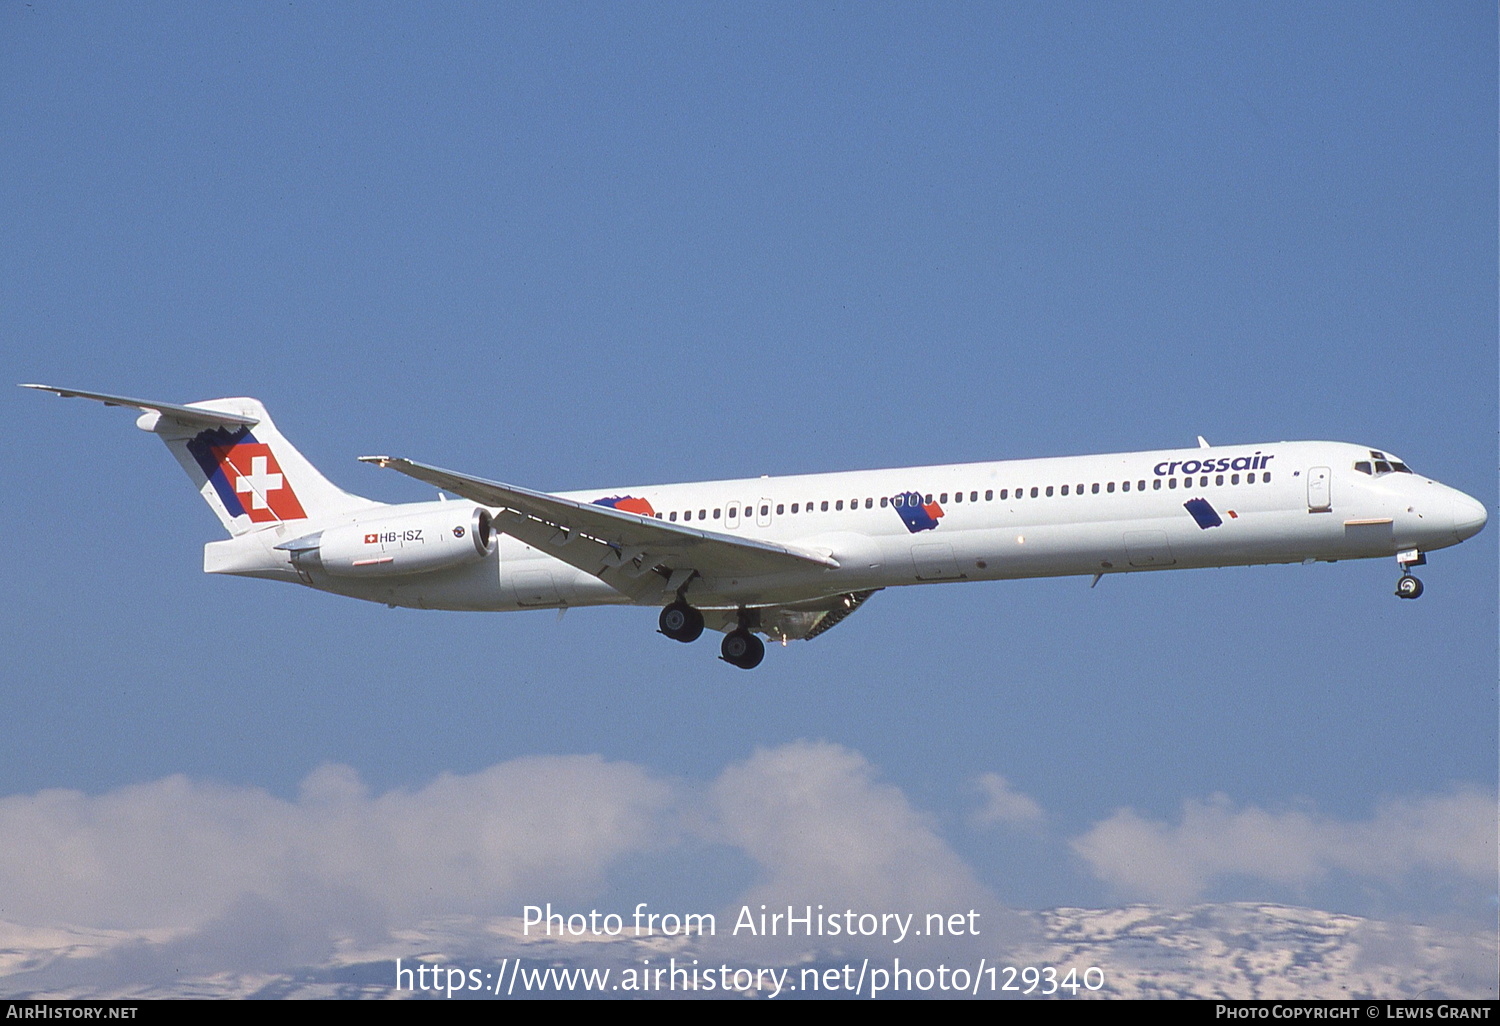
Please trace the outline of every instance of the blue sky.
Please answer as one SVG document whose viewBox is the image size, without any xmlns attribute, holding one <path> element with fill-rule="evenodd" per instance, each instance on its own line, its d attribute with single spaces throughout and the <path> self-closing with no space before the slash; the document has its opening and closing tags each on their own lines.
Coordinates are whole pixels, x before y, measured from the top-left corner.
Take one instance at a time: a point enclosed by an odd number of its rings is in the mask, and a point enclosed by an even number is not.
<svg viewBox="0 0 1500 1026">
<path fill-rule="evenodd" d="M 1496 505 L 1496 23 L 1493 5 L 510 5 L 93 5 L 41 2 L 0 7 L 0 351 L 11 378 L 184 402 L 226 395 L 258 396 L 301 450 L 344 488 L 392 502 L 430 497 L 418 484 L 353 462 L 384 451 L 546 490 L 1193 445 L 1327 437 L 1391 449 L 1420 471 Z M 1494 843 L 1465 839 L 1464 825 L 1493 814 L 1497 764 L 1495 529 L 1431 557 L 1420 602 L 1397 602 L 1393 561 L 1221 570 L 888 590 L 826 637 L 773 651 L 753 675 L 658 637 L 650 609 L 495 615 L 398 612 L 274 584 L 204 577 L 199 547 L 220 531 L 165 452 L 122 412 L 17 391 L 0 403 L 11 601 L 5 605 L 0 801 L 19 816 L 60 788 L 104 831 L 103 803 L 156 794 L 170 778 L 301 809 L 308 775 L 346 766 L 373 800 L 542 759 L 591 756 L 680 795 L 709 793 L 781 759 L 783 781 L 830 773 L 942 849 L 965 881 L 1003 906 L 1105 905 L 1131 900 L 1282 899 L 1363 915 L 1494 925 Z M 454 889 L 451 908 L 516 914 L 527 893 L 626 907 L 642 894 L 713 907 L 792 878 L 768 842 L 728 828 L 608 851 L 589 872 L 516 890 Z M 1252 865 L 1207 844 L 1242 829 L 1294 857 Z M 101 901 L 66 915 L 140 926 L 154 914 Z M 543 808 L 573 795 L 542 772 L 523 796 Z M 881 865 L 896 886 L 928 841 Z M 1141 874 L 1145 836 L 1170 882 Z"/>
</svg>

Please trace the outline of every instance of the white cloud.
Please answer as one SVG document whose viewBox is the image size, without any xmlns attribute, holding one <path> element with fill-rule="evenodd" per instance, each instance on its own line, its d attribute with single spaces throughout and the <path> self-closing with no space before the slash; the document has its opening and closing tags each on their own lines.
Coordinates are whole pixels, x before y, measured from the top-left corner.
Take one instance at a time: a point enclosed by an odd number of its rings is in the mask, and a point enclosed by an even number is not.
<svg viewBox="0 0 1500 1026">
<path fill-rule="evenodd" d="M 1381 804 L 1371 821 L 1343 823 L 1306 810 L 1272 812 L 1253 807 L 1236 809 L 1225 796 L 1185 803 L 1181 822 L 1175 826 L 1146 819 L 1124 808 L 1073 841 L 1073 850 L 1087 862 L 1097 876 L 1133 896 L 1178 903 L 1197 899 L 1217 878 L 1247 876 L 1286 886 L 1306 887 L 1338 871 L 1395 884 L 1412 872 L 1426 872 L 1472 881 L 1492 881 L 1496 871 L 1497 797 L 1467 788 L 1448 795 L 1391 799 Z"/>
<path fill-rule="evenodd" d="M 577 756 L 519 759 L 467 776 L 444 775 L 418 790 L 371 796 L 348 767 L 324 766 L 307 777 L 297 801 L 285 801 L 258 789 L 194 782 L 180 775 L 95 796 L 57 790 L 0 799 L 0 918 L 27 924 L 65 923 L 138 929 L 199 926 L 252 899 L 296 909 L 327 901 L 402 918 L 451 910 L 506 911 L 517 901 L 563 888 L 575 892 L 599 887 L 603 872 L 620 856 L 661 843 L 660 821 L 673 800 L 673 788 L 634 765 Z"/>
<path fill-rule="evenodd" d="M 647 881 L 657 854 L 668 864 L 706 846 L 744 853 L 757 877 L 741 895 L 727 876 L 707 911 L 809 904 L 876 912 L 983 912 L 986 945 L 1014 935 L 987 889 L 924 815 L 858 753 L 830 743 L 799 742 L 757 752 L 705 784 L 660 778 L 641 766 L 584 755 L 511 760 L 470 775 L 445 775 L 421 787 L 373 794 L 348 766 L 324 766 L 309 774 L 294 799 L 176 776 L 94 796 L 58 790 L 0 798 L 0 919 L 27 926 L 125 929 L 144 939 L 89 969 L 120 980 L 169 974 L 180 968 L 259 967 L 314 963 L 343 941 L 390 937 L 392 931 L 445 916 L 516 916 L 523 904 L 550 901 L 582 910 L 612 900 L 609 883 L 623 867 Z M 1495 798 L 1470 789 L 1442 796 L 1390 800 L 1368 822 L 1344 823 L 1304 810 L 1278 812 L 1235 807 L 1224 798 L 1187 802 L 1179 824 L 1160 823 L 1123 809 L 1071 842 L 1096 875 L 1136 897 L 1188 901 L 1230 874 L 1299 887 L 1337 870 L 1397 886 L 1413 871 L 1491 883 L 1495 866 Z M 974 821 L 1040 829 L 1046 818 L 1041 806 L 994 773 L 976 781 L 985 799 Z M 659 887 L 664 903 L 675 894 L 670 877 Z"/>
<path fill-rule="evenodd" d="M 180 775 L 95 796 L 60 790 L 0 798 L 0 919 L 30 926 L 67 925 L 196 935 L 222 946 L 242 928 L 263 948 L 279 933 L 325 943 L 331 935 L 364 935 L 443 914 L 518 914 L 523 903 L 586 902 L 602 894 L 612 867 L 705 840 L 741 850 L 760 868 L 761 878 L 747 895 L 721 894 L 722 902 L 823 903 L 880 911 L 966 910 L 989 898 L 970 870 L 896 788 L 880 782 L 862 756 L 836 745 L 799 743 L 757 752 L 704 788 L 656 777 L 641 766 L 584 756 L 521 758 L 466 776 L 445 775 L 419 788 L 372 795 L 350 767 L 328 764 L 309 774 L 292 801 L 253 788 L 194 782 Z"/>
<path fill-rule="evenodd" d="M 967 909 L 990 899 L 968 867 L 934 831 L 927 819 L 913 809 L 899 789 L 876 781 L 874 770 L 860 754 L 833 744 L 804 742 L 756 752 L 748 761 L 725 770 L 713 790 L 723 840 L 742 849 L 762 867 L 766 877 L 744 897 L 746 902 L 779 905 L 809 903 L 873 910 L 930 911 Z"/>
<path fill-rule="evenodd" d="M 1045 816 L 1041 806 L 1030 797 L 1014 789 L 1004 777 L 991 771 L 977 777 L 975 783 L 983 798 L 983 805 L 971 815 L 970 822 L 977 826 L 1005 825 L 1036 829 L 1044 822 Z"/>
</svg>

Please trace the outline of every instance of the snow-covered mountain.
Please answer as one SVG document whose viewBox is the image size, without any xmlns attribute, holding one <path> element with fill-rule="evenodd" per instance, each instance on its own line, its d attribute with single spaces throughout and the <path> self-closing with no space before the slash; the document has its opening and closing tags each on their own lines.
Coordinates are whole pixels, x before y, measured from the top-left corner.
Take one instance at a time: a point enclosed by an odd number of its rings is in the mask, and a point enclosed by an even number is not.
<svg viewBox="0 0 1500 1026">
<path fill-rule="evenodd" d="M 1102 910 L 1068 909 L 1015 913 L 1026 939 L 978 958 L 926 958 L 914 951 L 902 957 L 908 970 L 963 967 L 965 982 L 979 979 L 981 996 L 1005 980 L 1004 966 L 1099 967 L 1104 987 L 1092 992 L 1079 987 L 1079 997 L 1250 998 L 1497 998 L 1497 936 L 1389 922 L 1274 904 L 1241 903 L 1170 909 L 1142 906 Z M 592 971 L 602 997 L 640 996 L 626 982 L 643 968 L 744 966 L 744 958 L 724 957 L 711 940 L 603 938 L 541 941 L 522 938 L 520 920 L 454 917 L 373 938 L 345 938 L 314 957 L 295 957 L 306 945 L 270 921 L 258 937 L 213 935 L 212 930 L 177 936 L 91 929 L 36 928 L 0 923 L 0 995 L 11 998 L 381 998 L 443 995 L 441 990 L 396 990 L 396 960 L 407 970 L 427 965 L 463 971 L 447 979 L 482 983 L 484 998 L 515 977 L 518 957 L 524 973 Z M 866 994 L 872 968 L 891 969 L 891 960 L 841 952 L 824 938 L 813 938 L 791 957 L 775 959 L 786 997 L 796 996 L 805 969 L 817 976 L 849 964 L 866 966 Z M 698 992 L 651 990 L 649 996 L 726 996 L 722 982 L 707 984 L 700 974 Z M 770 997 L 775 990 L 764 979 L 728 995 Z M 931 976 L 911 979 L 933 996 L 942 992 Z M 557 973 L 543 979 L 556 992 Z M 527 993 L 523 975 L 514 996 Z M 906 988 L 900 996 L 922 996 Z"/>
</svg>

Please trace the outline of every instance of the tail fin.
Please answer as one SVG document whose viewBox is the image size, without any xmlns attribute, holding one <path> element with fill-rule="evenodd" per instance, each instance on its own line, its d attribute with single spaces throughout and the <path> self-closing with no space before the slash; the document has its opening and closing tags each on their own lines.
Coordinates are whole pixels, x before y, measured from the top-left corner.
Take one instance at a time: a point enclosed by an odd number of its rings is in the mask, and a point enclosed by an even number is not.
<svg viewBox="0 0 1500 1026">
<path fill-rule="evenodd" d="M 161 437 L 230 534 L 236 536 L 272 526 L 351 513 L 382 504 L 347 493 L 331 483 L 282 436 L 259 401 L 251 398 L 227 398 L 180 405 L 37 385 L 25 385 L 67 397 L 89 398 L 110 405 L 134 407 L 143 411 L 136 425 Z"/>
</svg>

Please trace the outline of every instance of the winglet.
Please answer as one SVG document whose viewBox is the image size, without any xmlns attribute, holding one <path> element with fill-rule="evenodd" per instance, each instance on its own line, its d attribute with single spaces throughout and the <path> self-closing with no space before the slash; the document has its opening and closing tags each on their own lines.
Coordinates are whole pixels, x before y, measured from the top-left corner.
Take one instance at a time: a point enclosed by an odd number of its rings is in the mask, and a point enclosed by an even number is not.
<svg viewBox="0 0 1500 1026">
<path fill-rule="evenodd" d="M 1200 448 L 1212 448 L 1202 435 L 1198 435 L 1197 439 Z"/>
</svg>

